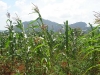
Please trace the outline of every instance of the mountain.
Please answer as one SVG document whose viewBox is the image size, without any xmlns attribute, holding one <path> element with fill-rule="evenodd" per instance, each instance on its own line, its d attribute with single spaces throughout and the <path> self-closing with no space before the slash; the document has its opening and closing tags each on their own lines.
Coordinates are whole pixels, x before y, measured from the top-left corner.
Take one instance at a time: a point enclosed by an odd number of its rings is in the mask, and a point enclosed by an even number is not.
<svg viewBox="0 0 100 75">
<path fill-rule="evenodd" d="M 4 30 L 0 30 L 0 32 L 6 31 Z"/>
<path fill-rule="evenodd" d="M 48 31 L 53 30 L 55 32 L 60 31 L 61 30 L 63 26 L 62 25 L 55 22 L 54 22 L 47 20 L 43 19 L 44 26 L 45 25 L 49 26 L 48 27 Z M 23 21 L 24 28 L 25 30 L 33 25 L 34 26 L 38 25 L 37 24 L 37 22 L 35 22 L 31 24 L 29 23 L 33 21 L 25 21 L 24 23 Z M 19 31 L 21 30 L 16 27 L 14 27 L 15 31 Z M 39 19 L 38 22 L 40 25 L 42 24 Z M 38 29 L 34 29 L 36 30 L 40 30 L 39 27 Z"/>
<path fill-rule="evenodd" d="M 63 24 L 59 24 L 55 22 L 51 22 L 53 21 L 43 19 L 43 23 L 48 26 L 48 29 L 49 31 L 52 30 L 55 32 L 62 30 L 62 29 L 64 25 Z M 81 28 L 83 30 L 87 30 L 87 24 L 84 22 L 77 22 L 73 24 L 68 25 L 72 28 Z M 24 28 L 25 30 L 31 26 L 34 25 L 34 26 L 37 25 L 37 22 L 32 23 L 34 24 L 28 24 L 32 21 L 25 21 L 24 23 L 23 21 Z M 19 29 L 15 27 L 16 32 L 17 31 L 21 31 Z M 40 20 L 37 21 L 41 24 Z M 38 30 L 40 29 L 35 29 Z"/>
<path fill-rule="evenodd" d="M 81 28 L 83 30 L 87 29 L 87 24 L 84 22 L 77 22 L 75 23 L 70 25 L 71 28 Z"/>
</svg>

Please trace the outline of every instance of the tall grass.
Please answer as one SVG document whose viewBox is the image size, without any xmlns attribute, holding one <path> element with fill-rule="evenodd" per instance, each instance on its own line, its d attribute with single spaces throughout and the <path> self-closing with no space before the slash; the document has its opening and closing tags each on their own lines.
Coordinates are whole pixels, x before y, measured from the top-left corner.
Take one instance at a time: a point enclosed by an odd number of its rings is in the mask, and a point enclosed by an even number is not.
<svg viewBox="0 0 100 75">
<path fill-rule="evenodd" d="M 12 20 L 10 19 L 10 15 L 8 15 L 7 25 L 8 31 L 9 32 L 1 32 L 0 35 L 0 75 L 100 75 L 100 36 L 99 25 L 96 27 L 92 27 L 92 25 L 90 23 L 91 28 L 91 32 L 90 30 L 87 34 L 83 34 L 82 30 L 77 28 L 78 29 L 73 29 L 68 26 L 68 22 L 67 20 L 64 24 L 64 33 L 62 32 L 58 32 L 48 31 L 48 29 L 47 25 L 44 24 L 42 20 L 42 17 L 37 6 L 35 6 L 35 12 L 39 15 L 37 19 L 31 22 L 30 21 L 31 27 L 28 28 L 29 32 L 25 32 L 22 21 L 17 16 L 16 21 L 16 27 L 20 29 L 21 31 L 22 32 L 17 32 L 14 30 L 14 26 Z M 38 33 L 35 29 L 35 28 L 39 28 L 40 30 Z M 31 25 L 35 23 L 33 22 L 37 22 L 39 24 L 37 25 Z M 39 19 L 41 23 L 38 22 Z"/>
</svg>

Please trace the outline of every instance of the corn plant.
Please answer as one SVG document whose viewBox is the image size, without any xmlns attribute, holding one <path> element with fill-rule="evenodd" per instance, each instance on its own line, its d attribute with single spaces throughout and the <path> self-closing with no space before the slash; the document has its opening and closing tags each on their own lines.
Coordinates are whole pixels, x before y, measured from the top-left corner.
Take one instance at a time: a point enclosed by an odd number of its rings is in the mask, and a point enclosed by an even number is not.
<svg viewBox="0 0 100 75">
<path fill-rule="evenodd" d="M 54 30 L 48 31 L 48 25 L 43 24 L 43 20 L 39 10 L 37 6 L 33 4 L 35 7 L 31 14 L 31 16 L 34 12 L 38 14 L 38 18 L 37 19 L 32 21 L 29 23 L 29 27 L 26 29 L 25 29 L 23 24 L 17 14 L 16 15 L 15 22 L 14 24 L 10 17 L 10 13 L 6 13 L 8 18 L 6 22 L 7 24 L 7 31 L 3 32 L 0 32 L 0 75 L 99 75 L 100 73 L 100 57 L 99 59 L 100 53 L 100 33 L 99 25 L 95 27 L 93 27 L 90 23 L 91 30 L 84 34 L 82 30 L 78 28 L 73 29 L 69 27 L 68 21 L 65 21 L 64 24 L 64 31 L 62 32 L 60 31 L 56 32 L 52 31 Z M 15 29 L 16 28 L 20 31 L 16 31 Z M 35 30 L 38 29 L 39 29 L 39 31 Z M 36 21 L 36 25 L 35 23 Z"/>
</svg>

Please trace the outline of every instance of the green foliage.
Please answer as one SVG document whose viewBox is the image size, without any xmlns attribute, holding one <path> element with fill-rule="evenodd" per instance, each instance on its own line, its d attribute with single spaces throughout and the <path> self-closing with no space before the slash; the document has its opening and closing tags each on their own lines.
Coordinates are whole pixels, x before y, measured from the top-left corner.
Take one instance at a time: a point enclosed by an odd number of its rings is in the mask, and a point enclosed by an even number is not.
<svg viewBox="0 0 100 75">
<path fill-rule="evenodd" d="M 68 25 L 68 21 L 67 21 L 64 23 L 65 27 L 65 33 L 61 32 L 57 32 L 49 31 L 47 30 L 47 26 L 45 26 L 42 20 L 42 16 L 41 16 L 38 8 L 37 7 L 33 10 L 40 16 L 35 20 L 34 20 L 29 24 L 33 24 L 36 20 L 38 24 L 39 25 L 33 25 L 28 29 L 32 28 L 32 31 L 26 33 L 24 30 L 22 22 L 19 18 L 16 20 L 16 26 L 22 31 L 20 32 L 15 32 L 14 29 L 12 21 L 8 17 L 7 24 L 8 32 L 1 32 L 0 35 L 0 75 L 42 75 L 100 75 L 100 57 L 99 59 L 100 53 L 100 36 L 99 25 L 96 27 L 92 27 L 92 25 L 90 23 L 91 28 L 91 32 L 90 30 L 87 34 L 83 34 L 81 29 L 75 28 L 77 29 L 71 29 Z M 33 29 L 38 27 L 42 30 L 38 32 Z M 38 23 L 38 19 L 40 19 L 41 23 L 42 24 Z"/>
</svg>

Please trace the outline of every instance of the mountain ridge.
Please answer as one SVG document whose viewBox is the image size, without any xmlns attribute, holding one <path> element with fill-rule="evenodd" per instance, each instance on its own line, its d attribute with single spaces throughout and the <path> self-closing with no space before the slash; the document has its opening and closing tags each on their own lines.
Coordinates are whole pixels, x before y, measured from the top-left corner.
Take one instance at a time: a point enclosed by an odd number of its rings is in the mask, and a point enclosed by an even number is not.
<svg viewBox="0 0 100 75">
<path fill-rule="evenodd" d="M 60 24 L 49 20 L 43 19 L 43 23 L 46 25 L 48 25 L 48 30 L 52 30 L 57 31 L 63 28 L 64 26 L 64 24 Z M 84 22 L 78 22 L 68 25 L 72 28 L 81 28 L 82 30 L 86 30 L 87 28 L 87 24 Z M 29 28 L 28 27 L 29 22 L 32 22 L 30 21 L 27 21 L 23 22 L 25 28 Z M 39 23 L 41 24 L 40 20 Z M 34 25 L 36 24 L 35 22 Z"/>
<path fill-rule="evenodd" d="M 56 32 L 64 28 L 64 24 L 60 24 L 49 20 L 43 19 L 43 23 L 46 25 L 48 25 L 48 29 L 49 31 L 52 30 L 55 32 Z M 88 28 L 86 23 L 84 22 L 78 22 L 68 25 L 72 28 L 79 28 L 83 30 L 87 30 Z M 24 28 L 25 30 L 33 24 L 33 25 L 37 25 L 37 22 L 35 22 L 31 24 L 28 24 L 32 21 L 25 21 L 23 22 Z M 18 29 L 15 25 L 14 28 L 15 31 L 20 31 L 20 29 Z M 42 24 L 40 21 L 40 20 L 37 21 L 41 24 Z"/>
</svg>

